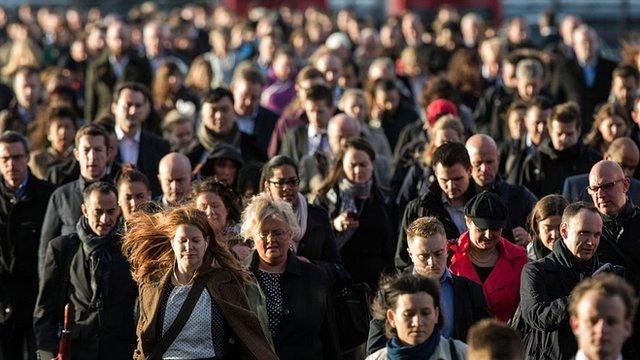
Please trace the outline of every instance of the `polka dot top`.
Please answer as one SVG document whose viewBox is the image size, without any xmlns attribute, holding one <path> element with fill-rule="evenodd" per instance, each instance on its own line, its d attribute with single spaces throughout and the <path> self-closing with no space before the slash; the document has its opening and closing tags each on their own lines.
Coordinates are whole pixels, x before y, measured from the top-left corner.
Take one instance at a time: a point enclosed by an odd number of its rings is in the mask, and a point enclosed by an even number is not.
<svg viewBox="0 0 640 360">
<path fill-rule="evenodd" d="M 273 338 L 277 338 L 278 331 L 282 320 L 284 308 L 284 298 L 282 290 L 282 273 L 271 273 L 259 270 L 257 274 L 257 279 L 261 289 L 265 293 L 269 327 Z"/>
</svg>

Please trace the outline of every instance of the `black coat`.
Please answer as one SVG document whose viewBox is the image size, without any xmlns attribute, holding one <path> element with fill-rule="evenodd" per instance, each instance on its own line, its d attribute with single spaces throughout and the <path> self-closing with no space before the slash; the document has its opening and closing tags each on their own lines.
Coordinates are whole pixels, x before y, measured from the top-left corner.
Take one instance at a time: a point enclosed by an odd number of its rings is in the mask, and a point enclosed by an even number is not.
<svg viewBox="0 0 640 360">
<path fill-rule="evenodd" d="M 34 314 L 34 325 L 38 351 L 56 354 L 58 341 L 58 332 L 65 304 L 70 301 L 75 307 L 75 316 L 71 331 L 72 359 L 131 359 L 136 345 L 134 306 L 137 298 L 137 287 L 131 276 L 129 264 L 120 251 L 120 239 L 116 235 L 107 245 L 111 258 L 107 264 L 110 270 L 106 293 L 103 299 L 102 309 L 98 310 L 81 300 L 81 292 L 91 292 L 90 281 L 69 266 L 84 251 L 77 233 L 58 237 L 48 244 L 44 264 L 44 270 Z"/>
<path fill-rule="evenodd" d="M 380 274 L 391 266 L 393 254 L 393 236 L 392 219 L 388 211 L 386 199 L 374 183 L 371 189 L 371 196 L 365 200 L 355 200 L 358 207 L 359 226 L 339 251 L 344 267 L 349 273 L 355 283 L 367 283 L 371 289 L 376 289 Z M 329 219 L 333 219 L 339 215 L 342 201 L 336 186 L 326 194 L 316 199 L 315 204 L 326 210 L 329 215 Z"/>
<path fill-rule="evenodd" d="M 599 56 L 597 62 L 595 73 L 595 78 L 592 86 L 588 87 L 585 81 L 583 70 L 575 59 L 570 59 L 557 66 L 551 86 L 552 93 L 558 103 L 568 101 L 573 101 L 579 104 L 583 122 L 582 127 L 582 133 L 590 131 L 593 121 L 593 112 L 597 104 L 607 101 L 610 93 L 610 89 L 612 81 L 612 72 L 617 66 L 616 62 L 607 59 L 603 57 Z"/>
<path fill-rule="evenodd" d="M 441 198 L 442 192 L 437 182 L 431 184 L 427 193 L 409 202 L 403 215 L 399 231 L 397 245 L 394 259 L 396 268 L 403 269 L 410 264 L 410 258 L 407 249 L 407 244 L 406 231 L 409 225 L 415 220 L 421 217 L 432 216 L 438 219 L 444 226 L 447 239 L 457 239 L 461 234 L 445 208 Z M 464 196 L 467 200 L 472 198 L 476 193 L 476 188 L 471 179 L 469 186 Z"/>
<path fill-rule="evenodd" d="M 267 154 L 267 149 L 276 123 L 280 115 L 262 106 L 259 106 L 257 113 L 255 117 L 255 121 L 254 132 L 252 136 L 255 138 L 257 147 L 261 150 L 262 153 Z"/>
<path fill-rule="evenodd" d="M 149 63 L 147 59 L 133 51 L 128 51 L 129 61 L 125 67 L 122 76 L 117 77 L 108 59 L 109 52 L 106 48 L 102 54 L 89 64 L 86 74 L 85 85 L 85 95 L 84 118 L 88 121 L 92 121 L 102 114 L 109 111 L 112 101 L 113 92 L 118 85 L 124 82 L 131 81 L 139 82 L 149 87 L 153 78 L 153 74 Z"/>
<path fill-rule="evenodd" d="M 490 135 L 495 141 L 499 143 L 506 139 L 507 135 L 503 132 L 506 127 L 506 111 L 513 100 L 513 90 L 508 89 L 501 85 L 495 85 L 487 89 L 478 101 L 473 114 L 474 132 Z"/>
<path fill-rule="evenodd" d="M 307 204 L 307 228 L 302 238 L 299 243 L 297 251 L 297 255 L 305 257 L 313 262 L 335 264 L 339 264 L 342 262 L 336 244 L 330 221 L 326 211 L 319 207 L 311 204 Z"/>
<path fill-rule="evenodd" d="M 390 146 L 394 153 L 402 130 L 408 125 L 420 120 L 417 112 L 415 111 L 413 106 L 401 101 L 395 113 L 393 114 L 384 114 L 380 120 L 382 129 L 387 137 Z"/>
<path fill-rule="evenodd" d="M 461 276 L 451 274 L 453 279 L 453 290 L 454 332 L 452 338 L 466 342 L 469 328 L 478 321 L 490 317 L 490 315 L 485 297 L 481 286 L 473 281 Z M 379 319 L 372 319 L 370 323 L 369 335 L 367 342 L 367 354 L 370 354 L 386 346 L 385 327 L 385 320 Z"/>
<path fill-rule="evenodd" d="M 563 257 L 563 252 L 565 258 L 573 256 L 564 245 L 563 240 L 559 239 L 554 244 L 552 253 L 540 260 L 528 263 L 524 266 L 521 276 L 520 299 L 520 314 L 525 327 L 522 331 L 525 348 L 526 358 L 533 360 L 566 360 L 574 356 L 577 350 L 577 343 L 569 325 L 568 298 L 570 293 L 580 280 L 573 268 Z M 593 268 L 597 269 L 599 264 L 596 258 Z M 592 272 L 587 271 L 586 275 L 590 276 Z"/>
<path fill-rule="evenodd" d="M 568 149 L 561 152 L 555 150 L 552 146 L 549 140 L 545 140 L 538 148 L 535 152 L 526 159 L 523 168 L 522 185 L 526 186 L 532 192 L 539 198 L 551 194 L 562 194 L 564 182 L 567 177 L 590 172 L 592 166 L 597 162 L 602 159 L 601 155 L 583 144 L 579 143 Z"/>
<path fill-rule="evenodd" d="M 318 266 L 299 260 L 293 253 L 289 251 L 286 267 L 281 280 L 283 296 L 283 315 L 277 335 L 273 339 L 275 349 L 279 358 L 283 360 L 293 359 L 328 360 L 338 359 L 340 356 L 335 319 L 332 300 L 331 283 L 325 272 Z M 256 250 L 244 262 L 258 279 L 259 265 L 259 257 Z"/>
<path fill-rule="evenodd" d="M 516 185 L 503 181 L 498 175 L 493 185 L 486 190 L 497 194 L 503 201 L 507 207 L 508 211 L 507 225 L 503 230 L 503 236 L 513 242 L 514 240 L 512 229 L 516 227 L 521 227 L 526 228 L 527 218 L 538 200 L 534 194 L 522 185 Z"/>
<path fill-rule="evenodd" d="M 519 139 L 517 140 L 511 140 L 504 142 L 500 147 L 500 165 L 499 172 L 506 181 L 512 184 L 521 184 L 524 164 L 526 158 L 535 152 L 535 145 L 527 145 L 525 139 Z"/>
<path fill-rule="evenodd" d="M 154 196 L 161 194 L 162 192 L 158 178 L 158 168 L 160 160 L 167 154 L 170 152 L 170 146 L 168 142 L 159 136 L 155 134 L 143 129 L 140 136 L 139 153 L 136 165 L 136 168 L 146 175 L 150 182 L 152 192 Z M 120 156 L 120 154 L 118 154 L 117 162 L 122 163 Z"/>
<path fill-rule="evenodd" d="M 29 174 L 24 196 L 16 198 L 14 193 L 4 185 L 4 180 L 0 177 L 0 310 L 10 306 L 13 311 L 13 320 L 22 324 L 31 324 L 33 311 L 38 291 L 38 245 L 42 223 L 45 213 L 47 201 L 54 189 L 52 185 Z M 3 316 L 0 316 L 0 324 L 3 324 Z"/>
</svg>

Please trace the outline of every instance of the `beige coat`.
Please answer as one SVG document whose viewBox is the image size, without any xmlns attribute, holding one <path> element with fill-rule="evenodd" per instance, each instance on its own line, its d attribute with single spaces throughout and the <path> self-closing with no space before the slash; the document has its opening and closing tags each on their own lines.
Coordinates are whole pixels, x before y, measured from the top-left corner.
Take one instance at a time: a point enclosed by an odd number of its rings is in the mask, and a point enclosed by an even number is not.
<svg viewBox="0 0 640 360">
<path fill-rule="evenodd" d="M 442 337 L 434 353 L 430 358 L 424 360 L 463 360 L 467 359 L 467 345 L 459 340 L 454 340 L 453 339 L 457 355 L 453 357 L 450 351 L 450 344 L 449 339 Z M 373 353 L 366 358 L 366 360 L 387 360 L 387 348 L 385 347 Z"/>
</svg>

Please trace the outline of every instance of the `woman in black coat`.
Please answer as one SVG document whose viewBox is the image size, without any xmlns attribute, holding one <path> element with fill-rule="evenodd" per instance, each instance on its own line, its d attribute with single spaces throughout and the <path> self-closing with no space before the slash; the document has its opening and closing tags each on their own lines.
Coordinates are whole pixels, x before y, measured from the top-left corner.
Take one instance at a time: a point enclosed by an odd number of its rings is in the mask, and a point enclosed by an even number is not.
<svg viewBox="0 0 640 360">
<path fill-rule="evenodd" d="M 357 138 L 348 141 L 343 148 L 327 178 L 314 197 L 314 203 L 325 209 L 329 215 L 343 263 L 355 282 L 366 282 L 372 289 L 376 288 L 379 277 L 383 270 L 392 264 L 393 250 L 392 222 L 388 211 L 386 198 L 376 184 L 373 175 L 373 163 L 375 159 L 375 153 L 367 141 Z"/>
</svg>

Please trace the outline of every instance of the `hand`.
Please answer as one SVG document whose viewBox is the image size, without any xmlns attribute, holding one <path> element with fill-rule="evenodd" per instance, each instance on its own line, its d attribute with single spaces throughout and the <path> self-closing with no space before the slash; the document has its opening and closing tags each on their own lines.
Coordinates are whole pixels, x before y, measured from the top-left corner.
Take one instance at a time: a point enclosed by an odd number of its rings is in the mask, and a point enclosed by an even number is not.
<svg viewBox="0 0 640 360">
<path fill-rule="evenodd" d="M 339 215 L 333 220 L 333 226 L 336 231 L 341 232 L 351 229 L 356 229 L 359 225 L 359 221 L 354 219 L 347 216 L 347 212 L 344 212 Z"/>
<path fill-rule="evenodd" d="M 247 246 L 244 244 L 237 244 L 233 246 L 232 245 L 232 249 L 236 255 L 241 261 L 251 254 L 251 248 Z"/>
<path fill-rule="evenodd" d="M 516 243 L 522 246 L 526 246 L 530 241 L 531 243 L 531 237 L 527 231 L 523 228 L 521 227 L 517 227 L 512 229 L 513 235 L 514 235 L 514 239 Z"/>
</svg>

